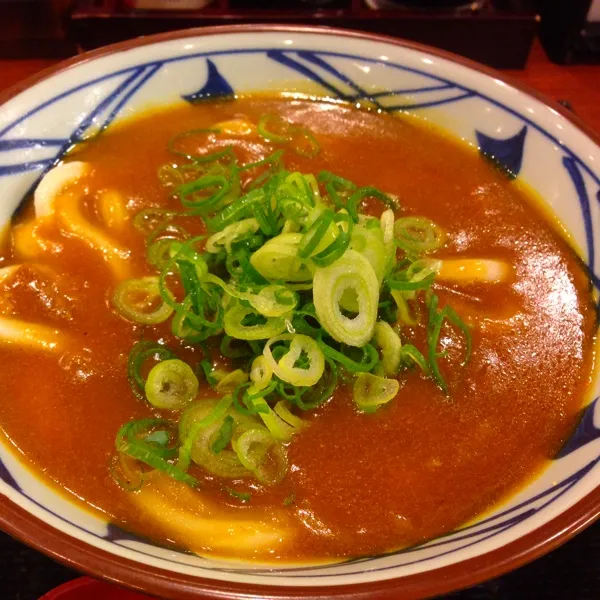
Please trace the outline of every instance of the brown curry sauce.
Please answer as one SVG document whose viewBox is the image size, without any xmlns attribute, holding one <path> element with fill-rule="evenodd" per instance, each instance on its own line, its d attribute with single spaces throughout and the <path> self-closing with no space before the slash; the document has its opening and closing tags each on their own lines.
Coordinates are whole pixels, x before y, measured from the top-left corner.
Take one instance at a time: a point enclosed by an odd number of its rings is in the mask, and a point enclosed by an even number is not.
<svg viewBox="0 0 600 600">
<path fill-rule="evenodd" d="M 311 127 L 322 147 L 315 160 L 286 153 L 287 169 L 316 173 L 324 168 L 363 185 L 371 184 L 398 196 L 405 214 L 425 215 L 446 229 L 450 241 L 438 255 L 504 259 L 515 266 L 515 283 L 436 288 L 442 304 L 449 303 L 473 328 L 473 357 L 465 368 L 460 367 L 462 340 L 451 328 L 444 328 L 441 344 L 449 353 L 441 362 L 451 387 L 448 397 L 416 371 L 403 374 L 399 396 L 371 416 L 357 412 L 348 389 L 340 388 L 329 403 L 302 416 L 311 424 L 289 444 L 290 473 L 280 485 L 268 489 L 246 480 L 226 484 L 240 491 L 251 491 L 253 500 L 246 506 L 223 492 L 223 483 L 198 471 L 202 493 L 245 514 L 283 507 L 285 498 L 295 498 L 288 507 L 296 533 L 291 543 L 260 559 L 310 560 L 374 554 L 421 541 L 454 529 L 517 490 L 546 464 L 572 432 L 590 380 L 596 319 L 588 279 L 578 257 L 533 199 L 478 155 L 476 151 L 415 120 L 361 111 L 340 104 L 254 97 L 218 104 L 173 107 L 134 118 L 75 150 L 76 158 L 93 164 L 91 190 L 117 189 L 126 196 L 130 215 L 147 206 L 180 207 L 158 181 L 157 168 L 170 159 L 166 142 L 178 133 L 242 115 L 256 123 L 261 113 L 276 113 Z M 49 230 L 48 237 L 61 243 L 64 250 L 43 260 L 51 274 L 35 265 L 0 285 L 0 308 L 4 314 L 50 324 L 76 337 L 79 350 L 62 358 L 12 347 L 0 346 L 0 428 L 36 469 L 116 523 L 159 541 L 169 542 L 169 533 L 138 511 L 129 493 L 115 485 L 108 468 L 117 430 L 127 420 L 158 414 L 133 396 L 126 375 L 127 354 L 137 339 L 162 339 L 178 348 L 167 324 L 147 328 L 128 323 L 112 309 L 109 296 L 115 284 L 104 262 L 80 243 Z M 132 252 L 132 275 L 152 273 L 145 260 L 144 238 L 129 225 L 118 238 Z M 273 151 L 257 140 L 241 148 L 241 161 Z M 403 328 L 403 339 L 422 346 L 423 329 Z M 199 234 L 203 228 L 195 221 L 189 229 Z M 5 250 L 3 263 L 10 264 L 10 250 Z M 210 389 L 202 389 L 202 396 L 215 396 Z"/>
</svg>

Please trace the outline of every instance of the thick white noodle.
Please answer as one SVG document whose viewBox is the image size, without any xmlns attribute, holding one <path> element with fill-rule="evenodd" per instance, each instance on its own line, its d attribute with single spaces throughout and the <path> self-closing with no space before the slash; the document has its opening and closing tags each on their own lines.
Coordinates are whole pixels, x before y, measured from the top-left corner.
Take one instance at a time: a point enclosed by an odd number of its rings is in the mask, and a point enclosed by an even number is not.
<svg viewBox="0 0 600 600">
<path fill-rule="evenodd" d="M 74 162 L 62 163 L 52 169 L 46 173 L 38 185 L 34 193 L 34 206 L 36 218 L 48 216 L 54 212 L 54 201 L 64 189 L 68 185 L 75 183 L 83 177 L 89 172 L 90 168 L 89 164 L 81 161 L 72 161 Z"/>
<path fill-rule="evenodd" d="M 30 349 L 48 351 L 54 352 L 62 350 L 66 341 L 66 337 L 60 330 L 50 327 L 42 325 L 5 317 L 0 317 L 0 344 L 26 347 Z"/>
<path fill-rule="evenodd" d="M 436 277 L 441 281 L 469 284 L 472 283 L 504 283 L 511 282 L 514 278 L 514 271 L 511 265 L 501 260 L 489 259 L 474 259 L 461 258 L 457 259 L 445 259 L 441 260 L 441 266 Z"/>
</svg>

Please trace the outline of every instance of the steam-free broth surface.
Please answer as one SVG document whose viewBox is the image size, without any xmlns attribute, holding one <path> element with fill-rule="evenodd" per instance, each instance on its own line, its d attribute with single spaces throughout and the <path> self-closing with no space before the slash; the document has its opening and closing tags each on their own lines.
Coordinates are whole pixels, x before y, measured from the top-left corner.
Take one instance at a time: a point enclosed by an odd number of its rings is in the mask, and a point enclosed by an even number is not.
<svg viewBox="0 0 600 600">
<path fill-rule="evenodd" d="M 589 282 L 578 258 L 542 211 L 520 186 L 482 159 L 477 152 L 412 119 L 391 117 L 335 104 L 255 96 L 228 102 L 174 107 L 145 114 L 77 147 L 70 158 L 93 166 L 86 183 L 89 199 L 105 190 L 118 190 L 126 200 L 128 221 L 110 234 L 126 251 L 129 277 L 155 273 L 146 261 L 145 239 L 131 224 L 131 217 L 144 207 L 182 208 L 160 181 L 156 169 L 173 159 L 166 143 L 178 133 L 241 117 L 255 124 L 263 114 L 272 113 L 309 127 L 321 145 L 320 154 L 311 159 L 286 151 L 285 168 L 313 174 L 325 169 L 362 185 L 372 185 L 399 198 L 399 215 L 423 215 L 444 228 L 449 239 L 435 257 L 500 259 L 513 266 L 513 280 L 507 283 L 458 285 L 435 282 L 434 289 L 442 305 L 449 302 L 472 331 L 472 357 L 463 368 L 464 340 L 454 328 L 443 327 L 439 346 L 448 356 L 439 360 L 450 390 L 446 395 L 417 369 L 402 372 L 399 396 L 370 415 L 357 410 L 350 387 L 339 386 L 331 401 L 301 415 L 308 424 L 288 443 L 288 475 L 275 486 L 264 486 L 251 479 L 232 480 L 224 485 L 252 496 L 248 503 L 226 493 L 221 479 L 195 468 L 201 486 L 194 490 L 165 476 L 156 476 L 135 493 L 120 489 L 109 472 L 117 431 L 128 420 L 167 414 L 134 397 L 127 378 L 127 356 L 133 344 L 141 339 L 163 340 L 192 362 L 203 355 L 199 347 L 181 349 L 167 322 L 157 326 L 136 325 L 124 319 L 110 303 L 116 277 L 103 258 L 74 236 L 63 235 L 52 221 L 36 232 L 46 240 L 47 251 L 28 260 L 6 243 L 2 264 L 29 263 L 0 283 L 1 314 L 54 327 L 73 341 L 65 353 L 47 352 L 0 344 L 0 426 L 11 442 L 33 466 L 65 490 L 106 515 L 114 523 L 152 539 L 218 555 L 251 557 L 263 560 L 310 561 L 378 553 L 413 544 L 454 529 L 506 497 L 542 469 L 572 432 L 590 380 L 595 322 Z M 269 542 L 245 545 L 210 537 L 185 521 L 178 509 L 189 515 L 251 525 L 256 519 L 275 532 Z M 234 149 L 242 163 L 260 159 L 274 151 L 272 144 L 256 136 L 237 138 Z M 426 333 L 421 325 L 401 328 L 402 340 L 422 349 Z M 193 234 L 205 231 L 199 217 L 181 220 Z M 103 227 L 88 200 L 82 216 L 99 228 Z M 33 218 L 31 205 L 19 217 L 12 237 Z M 215 398 L 215 392 L 201 381 L 200 397 Z M 375 200 L 368 205 L 378 218 L 383 209 Z"/>
</svg>

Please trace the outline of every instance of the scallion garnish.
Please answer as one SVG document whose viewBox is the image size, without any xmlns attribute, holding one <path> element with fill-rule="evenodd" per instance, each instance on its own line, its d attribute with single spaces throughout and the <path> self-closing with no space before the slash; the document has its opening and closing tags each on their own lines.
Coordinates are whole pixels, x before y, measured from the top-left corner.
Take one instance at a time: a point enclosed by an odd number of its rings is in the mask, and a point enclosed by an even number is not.
<svg viewBox="0 0 600 600">
<path fill-rule="evenodd" d="M 192 486 L 196 486 L 198 482 L 196 478 L 190 475 L 170 461 L 177 456 L 177 448 L 162 447 L 151 441 L 147 441 L 147 437 L 151 434 L 154 428 L 172 424 L 164 419 L 144 419 L 139 421 L 133 421 L 126 424 L 119 430 L 115 443 L 117 451 L 141 462 L 177 480 Z"/>
<path fill-rule="evenodd" d="M 146 276 L 138 279 L 131 279 L 124 281 L 118 285 L 113 295 L 113 304 L 119 313 L 128 320 L 147 325 L 154 325 L 166 321 L 173 313 L 172 307 L 164 301 L 160 289 L 158 277 L 154 276 Z"/>
<path fill-rule="evenodd" d="M 224 487 L 225 491 L 232 497 L 238 499 L 243 502 L 246 503 L 250 502 L 251 498 L 251 494 L 246 492 L 240 492 L 228 487 Z"/>
<path fill-rule="evenodd" d="M 446 306 L 440 310 L 438 309 L 439 299 L 437 295 L 433 294 L 430 299 L 429 306 L 428 340 L 429 356 L 429 365 L 431 369 L 432 376 L 443 391 L 447 392 L 448 388 L 444 378 L 441 373 L 438 363 L 438 359 L 441 355 L 438 351 L 439 338 L 444 321 L 447 320 L 454 326 L 461 331 L 465 338 L 466 344 L 466 348 L 463 365 L 467 363 L 470 358 L 472 347 L 472 341 L 471 334 L 467 326 L 450 306 Z"/>
<path fill-rule="evenodd" d="M 218 454 L 226 448 L 231 441 L 233 433 L 233 429 L 234 421 L 232 416 L 228 415 L 223 422 L 219 430 L 217 435 L 217 439 L 211 444 L 211 449 L 214 454 Z"/>
<path fill-rule="evenodd" d="M 132 348 L 127 370 L 134 393 L 161 410 L 182 411 L 175 436 L 172 421 L 149 419 L 124 425 L 117 437 L 121 478 L 141 485 L 144 465 L 195 486 L 198 478 L 188 473 L 194 464 L 221 478 L 252 477 L 266 485 L 277 484 L 287 473 L 286 444 L 307 425 L 297 412 L 315 409 L 332 397 L 339 383 L 352 386 L 355 402 L 360 411 L 371 412 L 392 401 L 399 389 L 403 371 L 416 366 L 445 392 L 449 391 L 439 365 L 440 334 L 445 321 L 460 331 L 466 340 L 465 363 L 471 354 L 470 330 L 449 305 L 440 310 L 438 297 L 431 290 L 442 263 L 428 256 L 443 247 L 447 235 L 436 223 L 422 216 L 396 216 L 396 198 L 373 186 L 362 187 L 327 170 L 316 175 L 285 170 L 285 152 L 290 150 L 311 159 L 320 152 L 316 137 L 305 127 L 268 114 L 245 132 L 267 146 L 283 146 L 260 160 L 240 165 L 225 130 L 218 127 L 181 133 L 169 143 L 174 158 L 160 168 L 158 176 L 170 195 L 181 200 L 182 212 L 156 208 L 143 210 L 134 219 L 134 226 L 146 239 L 148 261 L 160 274 L 122 282 L 112 296 L 116 309 L 130 321 L 154 325 L 171 318 L 171 331 L 185 345 L 201 344 L 204 358 L 192 367 L 179 359 L 164 345 L 142 341 Z M 427 349 L 421 350 L 411 343 L 401 343 L 401 326 L 417 326 L 426 315 Z M 193 237 L 176 220 L 182 215 L 202 220 L 210 235 Z M 232 362 L 230 370 L 215 369 L 204 344 L 207 340 Z M 202 374 L 219 398 L 198 400 L 198 374 Z M 372 198 L 386 205 L 380 219 L 362 213 L 362 207 Z M 224 487 L 232 496 L 248 502 L 250 496 Z"/>
<path fill-rule="evenodd" d="M 191 367 L 186 363 L 178 359 L 168 359 L 160 362 L 153 367 L 149 374 L 145 384 L 145 391 L 148 402 L 157 408 L 173 410 L 180 410 L 196 397 L 198 390 L 198 381 Z"/>
<path fill-rule="evenodd" d="M 400 386 L 397 379 L 380 377 L 370 373 L 361 373 L 356 379 L 354 384 L 353 391 L 354 400 L 359 408 L 365 412 L 375 412 L 381 405 L 385 404 L 395 398 L 399 390 Z"/>
<path fill-rule="evenodd" d="M 133 346 L 128 357 L 128 367 L 127 372 L 129 381 L 133 392 L 138 398 L 143 399 L 146 378 L 142 371 L 148 360 L 161 361 L 175 358 L 175 354 L 170 349 L 163 345 L 156 342 L 146 341 L 140 341 Z"/>
</svg>

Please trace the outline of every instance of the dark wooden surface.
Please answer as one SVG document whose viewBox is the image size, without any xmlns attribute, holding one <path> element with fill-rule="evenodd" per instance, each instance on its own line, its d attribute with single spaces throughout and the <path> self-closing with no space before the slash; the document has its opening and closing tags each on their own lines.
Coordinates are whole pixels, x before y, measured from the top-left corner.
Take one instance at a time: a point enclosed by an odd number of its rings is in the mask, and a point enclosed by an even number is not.
<svg viewBox="0 0 600 600">
<path fill-rule="evenodd" d="M 70 38 L 86 50 L 141 35 L 146 35 L 189 27 L 247 23 L 267 23 L 321 25 L 359 30 L 400 37 L 442 48 L 495 67 L 520 68 L 524 65 L 538 26 L 533 0 L 485 0 L 475 3 L 457 0 L 464 7 L 456 10 L 448 10 L 449 2 L 438 2 L 437 10 L 430 1 L 428 10 L 423 10 L 424 0 L 404 1 L 402 7 L 395 3 L 379 0 L 379 6 L 387 4 L 388 9 L 374 10 L 363 0 L 332 0 L 315 8 L 315 3 L 308 4 L 300 0 L 217 0 L 203 9 L 195 11 L 133 11 L 128 0 L 77 0 L 68 29 Z"/>
<path fill-rule="evenodd" d="M 446 596 L 455 600 L 517 600 L 524 597 L 533 600 L 596 600 L 600 598 L 600 521 L 554 552 L 505 576 L 470 589 Z M 600 134 L 600 66 L 558 66 L 549 62 L 539 45 L 535 43 L 527 68 L 522 71 L 508 71 L 512 75 L 554 99 L 568 101 L 576 113 Z M 79 575 L 75 572 L 0 533 L 0 600 L 35 600 L 55 586 Z M 0 60 L 0 91 L 56 63 L 53 59 Z"/>
<path fill-rule="evenodd" d="M 565 66 L 555 64 L 549 61 L 540 45 L 536 42 L 533 46 L 527 68 L 523 70 L 507 70 L 502 72 L 511 75 L 537 90 L 556 100 L 568 100 L 576 114 L 600 134 L 600 65 L 587 65 Z"/>
</svg>

